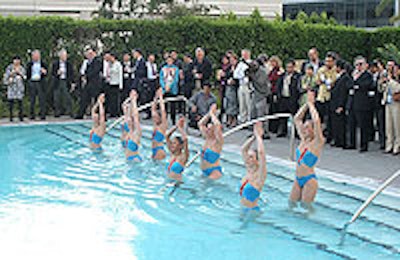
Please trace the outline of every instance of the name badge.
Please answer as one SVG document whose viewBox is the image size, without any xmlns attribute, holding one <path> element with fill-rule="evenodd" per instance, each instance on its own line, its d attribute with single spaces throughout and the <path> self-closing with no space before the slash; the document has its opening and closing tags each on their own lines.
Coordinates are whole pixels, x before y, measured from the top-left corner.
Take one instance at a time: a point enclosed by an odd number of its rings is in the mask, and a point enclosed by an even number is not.
<svg viewBox="0 0 400 260">
<path fill-rule="evenodd" d="M 354 85 L 354 89 L 357 90 L 360 88 L 359 85 Z"/>
<path fill-rule="evenodd" d="M 375 96 L 375 92 L 373 91 L 369 91 L 368 94 L 369 97 L 374 97 Z"/>
</svg>

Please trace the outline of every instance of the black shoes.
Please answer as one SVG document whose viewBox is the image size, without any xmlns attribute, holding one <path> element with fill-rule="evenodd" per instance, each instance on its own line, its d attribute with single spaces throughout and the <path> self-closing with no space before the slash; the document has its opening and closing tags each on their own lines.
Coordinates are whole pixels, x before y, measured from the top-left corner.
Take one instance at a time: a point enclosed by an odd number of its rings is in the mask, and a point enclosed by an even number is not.
<svg viewBox="0 0 400 260">
<path fill-rule="evenodd" d="M 354 150 L 357 148 L 354 146 L 346 146 L 342 149 L 349 150 Z"/>
</svg>

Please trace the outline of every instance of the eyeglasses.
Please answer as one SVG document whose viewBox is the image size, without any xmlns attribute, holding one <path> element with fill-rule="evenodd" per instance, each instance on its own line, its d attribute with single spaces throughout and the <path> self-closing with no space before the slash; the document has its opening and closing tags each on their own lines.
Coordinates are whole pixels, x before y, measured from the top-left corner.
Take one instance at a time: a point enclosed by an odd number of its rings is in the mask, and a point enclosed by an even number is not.
<svg viewBox="0 0 400 260">
<path fill-rule="evenodd" d="M 360 62 L 361 63 L 356 63 L 356 66 L 362 66 L 364 64 Z"/>
</svg>

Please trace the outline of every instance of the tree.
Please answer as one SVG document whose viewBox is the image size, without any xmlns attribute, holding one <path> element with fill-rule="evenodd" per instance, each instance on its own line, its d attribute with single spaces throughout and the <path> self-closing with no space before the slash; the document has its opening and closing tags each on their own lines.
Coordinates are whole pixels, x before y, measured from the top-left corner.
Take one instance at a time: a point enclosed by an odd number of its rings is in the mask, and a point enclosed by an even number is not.
<svg viewBox="0 0 400 260">
<path fill-rule="evenodd" d="M 395 6 L 396 8 L 400 8 L 400 1 L 398 0 L 385 0 L 381 0 L 375 10 L 377 16 L 381 16 L 384 11 L 390 6 L 396 5 Z M 390 22 L 393 23 L 400 21 L 400 17 L 399 10 L 395 10 L 395 15 L 390 18 Z M 398 3 L 396 4 L 395 5 L 395 1 Z"/>
<path fill-rule="evenodd" d="M 380 55 L 380 56 L 384 61 L 393 60 L 397 63 L 399 63 L 400 61 L 400 50 L 394 44 L 390 43 L 391 44 L 384 44 L 384 46 L 383 47 L 379 47 L 377 50 Z"/>
<path fill-rule="evenodd" d="M 139 18 L 144 16 L 157 17 L 174 18 L 193 15 L 203 15 L 207 14 L 214 9 L 218 9 L 218 7 L 214 5 L 207 5 L 199 3 L 198 0 L 185 0 L 185 4 L 179 4 L 174 0 L 95 0 L 101 3 L 99 10 L 93 13 L 102 18 L 110 19 L 133 18 Z"/>
</svg>

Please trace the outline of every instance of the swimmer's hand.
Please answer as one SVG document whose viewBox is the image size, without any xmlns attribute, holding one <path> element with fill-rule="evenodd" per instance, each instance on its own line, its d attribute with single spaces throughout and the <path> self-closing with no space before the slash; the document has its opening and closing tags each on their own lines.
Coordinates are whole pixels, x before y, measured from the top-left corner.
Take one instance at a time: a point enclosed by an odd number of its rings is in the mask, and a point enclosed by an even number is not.
<svg viewBox="0 0 400 260">
<path fill-rule="evenodd" d="M 308 91 L 307 96 L 307 101 L 308 105 L 312 105 L 315 104 L 315 92 L 311 91 Z"/>
<path fill-rule="evenodd" d="M 217 111 L 217 106 L 215 103 L 211 105 L 210 110 L 210 114 L 214 114 L 215 115 Z"/>
<path fill-rule="evenodd" d="M 177 125 L 177 126 L 179 129 L 183 129 L 185 124 L 185 119 L 186 118 L 182 117 L 178 120 Z"/>
<path fill-rule="evenodd" d="M 105 94 L 103 93 L 99 95 L 98 100 L 99 103 L 104 103 L 105 101 Z"/>
<path fill-rule="evenodd" d="M 262 122 L 259 122 L 255 123 L 253 131 L 255 136 L 258 137 L 262 137 L 264 130 L 263 131 L 263 126 Z"/>
<path fill-rule="evenodd" d="M 130 93 L 130 98 L 135 101 L 137 101 L 138 97 L 138 92 L 137 94 L 136 90 L 132 90 Z"/>
</svg>

